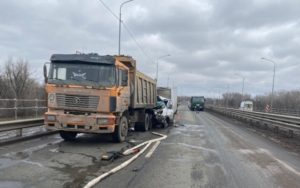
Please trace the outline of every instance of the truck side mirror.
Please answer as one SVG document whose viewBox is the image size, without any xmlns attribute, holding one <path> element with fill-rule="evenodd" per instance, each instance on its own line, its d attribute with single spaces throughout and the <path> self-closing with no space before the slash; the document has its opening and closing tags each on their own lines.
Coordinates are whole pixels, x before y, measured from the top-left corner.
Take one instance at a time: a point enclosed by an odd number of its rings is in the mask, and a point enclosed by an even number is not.
<svg viewBox="0 0 300 188">
<path fill-rule="evenodd" d="M 48 81 L 47 70 L 47 65 L 46 64 L 48 63 L 45 63 L 43 67 L 44 79 L 45 83 L 49 82 Z"/>
<path fill-rule="evenodd" d="M 121 85 L 123 86 L 127 86 L 128 84 L 128 72 L 126 70 L 122 70 L 122 79 L 121 77 L 122 81 L 121 79 Z"/>
</svg>

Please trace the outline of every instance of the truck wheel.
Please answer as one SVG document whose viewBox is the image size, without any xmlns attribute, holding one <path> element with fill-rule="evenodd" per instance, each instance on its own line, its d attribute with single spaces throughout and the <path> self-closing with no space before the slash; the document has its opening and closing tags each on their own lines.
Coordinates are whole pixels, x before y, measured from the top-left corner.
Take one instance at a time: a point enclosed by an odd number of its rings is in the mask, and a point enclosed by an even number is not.
<svg viewBox="0 0 300 188">
<path fill-rule="evenodd" d="M 114 141 L 119 143 L 125 141 L 126 138 L 128 133 L 128 121 L 126 117 L 124 116 L 122 116 L 118 126 L 116 127 L 114 132 L 113 135 L 113 139 Z"/>
<path fill-rule="evenodd" d="M 143 123 L 139 122 L 140 123 L 135 123 L 135 131 L 140 131 L 145 132 L 149 130 L 151 128 L 152 124 L 151 115 L 147 113 L 145 113 L 145 119 Z"/>
<path fill-rule="evenodd" d="M 153 117 L 152 119 L 152 114 L 148 114 L 149 118 L 148 117 L 149 122 L 149 126 L 148 130 L 152 130 L 153 124 L 153 119 L 152 121 Z"/>
<path fill-rule="evenodd" d="M 77 132 L 62 131 L 59 132 L 59 133 L 61 137 L 62 138 L 66 141 L 74 141 L 77 135 Z"/>
<path fill-rule="evenodd" d="M 144 132 L 149 130 L 150 124 L 150 117 L 148 113 L 146 113 L 145 116 L 145 121 L 142 127 L 142 131 Z"/>
</svg>

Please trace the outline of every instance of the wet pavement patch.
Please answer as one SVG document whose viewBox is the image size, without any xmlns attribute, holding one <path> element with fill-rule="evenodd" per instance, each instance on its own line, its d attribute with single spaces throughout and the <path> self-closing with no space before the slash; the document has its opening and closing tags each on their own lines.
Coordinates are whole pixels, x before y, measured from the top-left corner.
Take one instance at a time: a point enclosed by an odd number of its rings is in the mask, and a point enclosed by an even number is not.
<svg viewBox="0 0 300 188">
<path fill-rule="evenodd" d="M 72 142 L 66 142 L 56 135 L 44 137 L 38 139 L 10 145 L 8 148 L 1 148 L 0 163 L 0 187 L 50 187 L 82 187 L 90 180 L 108 171 L 123 162 L 127 160 L 130 156 L 121 157 L 117 155 L 125 150 L 149 139 L 156 138 L 151 132 L 130 132 L 126 142 L 118 144 L 111 141 L 111 137 L 100 135 L 80 135 L 76 141 Z M 113 154 L 113 160 L 107 161 L 102 161 L 101 156 L 105 153 L 111 151 Z M 155 131 L 163 133 L 168 133 L 172 127 L 168 127 L 164 129 L 156 129 Z"/>
<path fill-rule="evenodd" d="M 22 186 L 24 185 L 20 182 L 12 181 L 0 181 L 1 188 L 23 188 L 26 186 Z"/>
</svg>

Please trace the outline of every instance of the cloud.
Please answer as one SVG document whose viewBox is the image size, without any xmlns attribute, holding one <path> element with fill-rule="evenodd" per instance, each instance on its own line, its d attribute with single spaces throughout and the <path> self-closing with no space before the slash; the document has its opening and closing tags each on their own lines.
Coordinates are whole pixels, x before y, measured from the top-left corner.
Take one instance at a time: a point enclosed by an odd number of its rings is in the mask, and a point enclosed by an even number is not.
<svg viewBox="0 0 300 188">
<path fill-rule="evenodd" d="M 212 0 L 162 0 L 158 1 L 148 0 L 139 1 L 137 0 L 124 5 L 122 16 L 123 20 L 135 37 L 134 41 L 126 30 L 122 27 L 122 53 L 133 56 L 137 61 L 139 70 L 153 77 L 155 77 L 157 58 L 166 54 L 172 55 L 159 61 L 159 85 L 166 85 L 169 77 L 169 84 L 181 88 L 179 93 L 186 95 L 215 95 L 220 92 L 241 90 L 241 78 L 233 75 L 237 72 L 246 78 L 245 91 L 251 94 L 262 94 L 270 91 L 273 73 L 273 67 L 271 63 L 260 61 L 261 56 L 272 59 L 277 63 L 275 90 L 288 90 L 300 88 L 299 78 L 300 44 L 300 2 L 296 0 L 254 0 L 250 1 L 238 0 L 228 0 L 224 1 Z M 52 53 L 97 52 L 101 54 L 116 54 L 118 41 L 118 22 L 98 0 L 83 1 L 77 0 L 49 0 L 45 1 L 35 0 L 28 1 L 22 0 L 1 0 L 0 5 L 0 63 L 2 64 L 10 57 L 19 57 L 27 59 L 30 63 L 31 67 L 41 72 L 43 63 L 49 60 Z M 103 1 L 118 15 L 119 6 L 122 1 Z"/>
</svg>

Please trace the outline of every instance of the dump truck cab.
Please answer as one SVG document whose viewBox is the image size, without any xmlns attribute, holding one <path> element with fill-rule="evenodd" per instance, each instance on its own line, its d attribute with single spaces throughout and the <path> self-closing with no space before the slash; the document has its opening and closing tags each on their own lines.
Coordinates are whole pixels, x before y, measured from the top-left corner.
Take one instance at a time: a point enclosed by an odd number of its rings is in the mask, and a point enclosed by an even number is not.
<svg viewBox="0 0 300 188">
<path fill-rule="evenodd" d="M 135 60 L 128 56 L 101 56 L 97 54 L 55 54 L 51 56 L 50 68 L 47 77 L 45 77 L 46 83 L 46 91 L 48 95 L 48 110 L 45 114 L 45 128 L 49 130 L 59 130 L 62 137 L 66 140 L 71 140 L 75 138 L 77 133 L 113 133 L 115 140 L 119 142 L 124 141 L 126 137 L 130 121 L 130 117 L 129 112 L 132 101 L 131 97 L 134 87 L 130 81 L 130 77 L 135 75 Z M 44 75 L 47 71 L 44 66 Z"/>
</svg>

